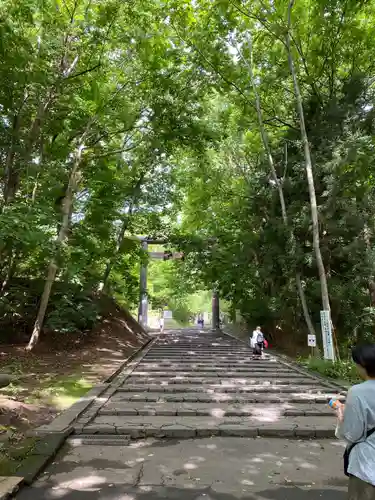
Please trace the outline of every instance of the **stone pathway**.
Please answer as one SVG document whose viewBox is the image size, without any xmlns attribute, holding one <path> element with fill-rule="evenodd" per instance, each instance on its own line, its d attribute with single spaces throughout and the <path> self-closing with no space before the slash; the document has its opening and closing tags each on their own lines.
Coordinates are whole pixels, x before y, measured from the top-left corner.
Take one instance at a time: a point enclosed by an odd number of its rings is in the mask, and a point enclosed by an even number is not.
<svg viewBox="0 0 375 500">
<path fill-rule="evenodd" d="M 342 449 L 337 442 L 313 440 L 304 441 L 270 438 L 217 437 L 188 440 L 159 440 L 151 438 L 129 442 L 126 447 L 124 437 L 118 437 L 118 444 L 94 446 L 80 444 L 79 438 L 74 438 L 62 452 L 61 458 L 51 465 L 33 486 L 20 492 L 16 500 L 236 500 L 346 500 L 346 479 L 341 470 Z"/>
<path fill-rule="evenodd" d="M 80 420 L 75 432 L 90 435 L 128 435 L 134 438 L 152 437 L 189 438 L 218 435 L 251 437 L 261 436 L 319 438 L 334 437 L 335 419 L 326 401 L 338 392 L 328 384 L 301 373 L 268 355 L 265 360 L 253 359 L 250 349 L 242 343 L 230 337 L 195 330 L 168 334 L 159 337 L 140 361 L 135 361 L 133 366 L 118 378 L 111 387 Z"/>
<path fill-rule="evenodd" d="M 338 392 L 335 387 L 294 368 L 272 356 L 266 356 L 264 360 L 253 359 L 249 348 L 231 337 L 192 330 L 161 335 L 112 381 L 77 422 L 75 433 L 57 459 L 31 488 L 22 490 L 16 497 L 20 500 L 97 500 L 146 500 L 166 498 L 206 500 L 262 499 L 309 500 L 322 499 L 343 500 L 346 481 L 341 470 L 342 444 L 334 439 L 335 419 L 326 401 Z"/>
</svg>

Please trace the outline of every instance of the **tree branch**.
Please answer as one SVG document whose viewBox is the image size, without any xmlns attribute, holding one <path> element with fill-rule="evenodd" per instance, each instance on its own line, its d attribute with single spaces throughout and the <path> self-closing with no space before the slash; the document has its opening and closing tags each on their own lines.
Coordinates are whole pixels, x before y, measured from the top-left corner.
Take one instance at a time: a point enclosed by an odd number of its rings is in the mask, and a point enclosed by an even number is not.
<svg viewBox="0 0 375 500">
<path fill-rule="evenodd" d="M 94 66 L 92 67 L 75 74 L 67 76 L 65 79 L 66 80 L 70 80 L 74 78 L 76 78 L 85 74 L 92 72 L 101 67 L 101 63 L 99 62 Z"/>
</svg>

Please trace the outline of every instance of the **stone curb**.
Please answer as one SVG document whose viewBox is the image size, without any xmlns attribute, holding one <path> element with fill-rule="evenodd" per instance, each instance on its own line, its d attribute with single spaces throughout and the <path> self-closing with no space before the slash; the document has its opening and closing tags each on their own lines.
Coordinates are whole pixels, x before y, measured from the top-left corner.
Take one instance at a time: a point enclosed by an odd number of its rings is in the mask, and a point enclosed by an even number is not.
<svg viewBox="0 0 375 500">
<path fill-rule="evenodd" d="M 93 388 L 84 396 L 77 401 L 70 407 L 62 413 L 50 423 L 39 427 L 28 432 L 26 436 L 42 436 L 59 432 L 72 432 L 73 424 L 79 417 L 102 393 L 108 389 L 108 384 L 102 384 Z"/>
<path fill-rule="evenodd" d="M 336 389 L 334 390 L 340 389 L 340 394 L 344 393 L 345 395 L 350 386 L 341 385 L 335 382 L 334 380 L 324 377 L 309 370 L 301 367 L 293 360 L 287 356 L 283 354 L 276 353 L 272 351 L 272 355 L 279 359 L 281 363 L 285 366 L 287 366 L 300 373 L 316 380 L 324 383 L 328 387 Z M 221 329 L 221 333 L 235 339 L 239 342 L 246 344 L 246 341 L 239 339 Z"/>
<path fill-rule="evenodd" d="M 11 476 L 6 477 L 4 476 L 0 476 L 0 500 L 6 500 L 12 497 L 16 493 L 17 493 L 23 482 L 23 477 Z"/>
<path fill-rule="evenodd" d="M 72 432 L 72 427 L 61 432 L 50 433 L 44 435 L 38 440 L 30 453 L 21 463 L 15 475 L 23 479 L 22 485 L 30 485 L 45 467 L 55 456 L 65 442 L 67 438 Z"/>
<path fill-rule="evenodd" d="M 36 441 L 32 449 L 22 461 L 13 476 L 4 477 L 0 477 L 0 500 L 5 500 L 13 497 L 23 485 L 29 486 L 46 466 L 55 456 L 73 430 L 69 429 L 62 432 L 58 432 L 46 434 Z"/>
</svg>

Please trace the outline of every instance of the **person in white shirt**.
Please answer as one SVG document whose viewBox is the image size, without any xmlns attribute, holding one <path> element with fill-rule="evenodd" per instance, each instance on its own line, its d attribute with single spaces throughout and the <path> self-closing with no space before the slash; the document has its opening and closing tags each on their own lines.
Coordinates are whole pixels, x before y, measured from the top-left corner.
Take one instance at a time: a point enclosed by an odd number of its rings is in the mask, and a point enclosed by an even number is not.
<svg viewBox="0 0 375 500">
<path fill-rule="evenodd" d="M 162 314 L 159 319 L 159 323 L 160 333 L 163 333 L 164 331 L 164 317 Z"/>
<path fill-rule="evenodd" d="M 264 342 L 264 336 L 261 330 L 261 326 L 257 326 L 255 330 L 254 330 L 250 341 L 250 345 L 253 349 L 253 354 L 256 355 L 262 355 L 263 348 Z"/>
<path fill-rule="evenodd" d="M 347 468 L 345 472 L 349 477 L 348 500 L 375 500 L 375 344 L 355 347 L 352 351 L 352 357 L 364 382 L 353 386 L 348 392 L 345 405 L 340 405 L 337 411 L 338 417 L 338 425 L 336 431 L 336 436 L 347 441 L 346 456 L 346 464 Z"/>
</svg>

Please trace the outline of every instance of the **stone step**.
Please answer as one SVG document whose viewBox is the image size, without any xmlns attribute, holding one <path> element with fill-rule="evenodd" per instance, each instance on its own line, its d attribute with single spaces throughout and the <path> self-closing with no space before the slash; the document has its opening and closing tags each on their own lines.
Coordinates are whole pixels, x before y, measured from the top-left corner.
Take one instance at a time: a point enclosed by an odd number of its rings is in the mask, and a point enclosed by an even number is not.
<svg viewBox="0 0 375 500">
<path fill-rule="evenodd" d="M 236 366 L 256 368 L 265 369 L 272 368 L 278 365 L 271 362 L 266 362 L 253 358 L 249 359 L 227 360 L 227 358 L 221 359 L 191 359 L 191 360 L 184 358 L 180 360 L 173 360 L 165 358 L 161 358 L 164 363 L 168 363 L 179 366 L 180 365 L 187 364 L 189 365 L 194 364 L 210 366 L 216 366 L 224 362 L 226 366 L 235 364 Z M 148 363 L 155 364 L 160 363 L 161 360 L 153 358 L 144 357 L 141 363 Z"/>
<path fill-rule="evenodd" d="M 227 354 L 247 354 L 251 349 L 248 347 L 240 349 L 235 349 L 231 347 L 225 347 L 221 348 L 217 347 L 209 348 L 202 346 L 196 345 L 198 346 L 189 346 L 167 347 L 160 347 L 154 346 L 152 349 L 153 354 L 165 354 L 176 353 L 180 355 L 186 352 L 188 353 L 211 354 L 216 354 L 218 353 L 223 355 Z"/>
<path fill-rule="evenodd" d="M 106 416 L 96 416 L 93 423 L 81 427 L 77 426 L 75 430 L 76 434 L 105 435 L 127 435 L 136 439 L 146 437 L 189 439 L 197 437 L 220 435 L 225 436 L 246 436 L 250 437 L 263 436 L 285 438 L 303 438 L 307 439 L 320 438 L 334 438 L 336 420 L 334 416 L 328 417 L 323 416 L 315 417 L 280 417 L 273 421 L 264 421 L 260 418 L 254 417 L 215 417 L 143 416 L 130 416 L 126 418 L 122 416 Z"/>
<path fill-rule="evenodd" d="M 242 359 L 254 359 L 253 354 L 250 350 L 245 353 L 239 353 L 237 354 L 231 353 L 209 352 L 205 353 L 200 350 L 195 352 L 190 351 L 182 352 L 184 351 L 162 353 L 158 354 L 151 351 L 151 354 L 147 355 L 146 354 L 146 358 L 159 359 L 164 359 L 168 360 L 170 359 L 181 360 L 188 359 L 192 360 L 197 359 L 201 359 L 203 363 L 204 360 L 215 359 L 233 360 Z"/>
<path fill-rule="evenodd" d="M 166 348 L 170 347 L 175 348 L 184 347 L 194 347 L 201 346 L 207 348 L 230 348 L 240 350 L 249 347 L 247 343 L 234 342 L 234 343 L 222 341 L 218 341 L 214 339 L 189 339 L 185 341 L 175 339 L 171 342 L 163 342 L 157 341 L 154 345 L 155 348 Z"/>
<path fill-rule="evenodd" d="M 163 385 L 196 384 L 200 385 L 204 384 L 209 385 L 220 385 L 235 386 L 248 385 L 259 386 L 280 385 L 298 384 L 299 386 L 312 385 L 314 381 L 313 379 L 296 377 L 284 377 L 270 378 L 269 376 L 265 377 L 261 375 L 251 374 L 247 377 L 237 378 L 234 376 L 231 378 L 223 378 L 211 376 L 209 377 L 181 376 L 155 377 L 145 376 L 143 377 L 132 374 L 126 381 L 125 383 L 138 384 L 154 384 L 159 383 Z"/>
<path fill-rule="evenodd" d="M 154 352 L 159 351 L 170 351 L 183 352 L 186 350 L 202 350 L 206 352 L 211 351 L 234 352 L 244 352 L 250 348 L 249 345 L 244 345 L 240 347 L 232 345 L 225 345 L 221 344 L 219 345 L 215 345 L 199 343 L 183 344 L 178 343 L 176 344 L 163 344 L 165 345 L 158 344 L 154 344 L 153 348 Z"/>
<path fill-rule="evenodd" d="M 159 342 L 154 344 L 153 348 L 155 351 L 165 349 L 173 349 L 177 351 L 180 351 L 184 349 L 196 349 L 215 350 L 231 350 L 237 352 L 243 351 L 250 348 L 249 346 L 244 344 L 243 345 L 235 344 L 227 344 L 212 342 L 174 342 L 166 344 L 162 344 Z"/>
<path fill-rule="evenodd" d="M 164 346 L 177 348 L 181 346 L 182 347 L 195 346 L 205 346 L 208 348 L 220 348 L 229 347 L 240 350 L 247 346 L 243 343 L 237 342 L 231 342 L 224 339 L 207 338 L 189 339 L 178 339 L 174 338 L 176 339 L 164 340 L 158 339 L 155 343 L 153 347 L 155 348 L 159 348 Z"/>
<path fill-rule="evenodd" d="M 190 360 L 192 361 L 168 361 L 152 360 L 145 358 L 140 361 L 140 364 L 162 366 L 194 366 L 203 367 L 207 366 L 210 367 L 223 366 L 224 368 L 231 367 L 236 367 L 245 368 L 249 367 L 254 368 L 261 370 L 272 368 L 276 369 L 296 371 L 288 366 L 275 363 L 268 361 L 263 361 L 256 359 L 251 359 L 250 361 L 239 359 L 240 360 L 228 361 L 209 359 L 206 362 Z"/>
<path fill-rule="evenodd" d="M 196 373 L 199 373 L 199 379 L 206 377 L 239 378 L 244 379 L 242 378 L 262 379 L 266 374 L 267 379 L 275 377 L 279 379 L 301 379 L 301 374 L 294 372 L 287 373 L 281 372 L 281 373 L 270 370 L 268 372 L 248 371 L 247 372 L 215 370 L 198 372 L 193 369 L 190 371 L 179 371 L 175 370 L 167 371 L 143 371 L 141 367 L 137 367 L 141 369 L 133 370 L 132 376 L 160 378 L 160 379 L 169 378 L 167 379 L 184 378 L 198 378 Z"/>
<path fill-rule="evenodd" d="M 224 355 L 246 355 L 253 352 L 249 345 L 240 349 L 236 349 L 232 347 L 218 348 L 213 347 L 209 348 L 201 346 L 190 346 L 188 347 L 177 347 L 179 348 L 167 347 L 160 348 L 154 347 L 152 349 L 152 353 L 155 355 L 167 354 L 183 356 L 185 354 L 194 355 L 198 355 L 203 353 L 205 355 L 215 354 Z"/>
<path fill-rule="evenodd" d="M 178 342 L 185 343 L 193 342 L 204 343 L 225 344 L 229 344 L 239 346 L 242 344 L 236 340 L 238 339 L 231 338 L 227 336 L 219 336 L 215 334 L 211 335 L 207 335 L 197 334 L 199 335 L 186 336 L 170 335 L 163 337 L 158 336 L 157 343 L 168 343 L 172 342 L 174 343 Z"/>
<path fill-rule="evenodd" d="M 253 353 L 252 349 L 246 349 L 246 352 L 238 352 L 238 353 L 231 351 L 221 352 L 215 351 L 205 352 L 201 349 L 191 350 L 180 350 L 173 352 L 169 350 L 163 352 L 155 352 L 152 348 L 146 356 L 147 357 L 161 358 L 168 357 L 182 359 L 187 358 L 200 358 L 205 359 L 208 357 L 228 358 L 232 358 L 236 359 L 239 357 L 252 357 Z M 270 356 L 266 353 L 264 353 L 265 356 Z"/>
<path fill-rule="evenodd" d="M 160 369 L 179 368 L 182 370 L 191 368 L 198 369 L 206 368 L 208 370 L 219 368 L 229 369 L 234 368 L 242 370 L 251 369 L 255 368 L 259 371 L 269 370 L 270 369 L 282 372 L 290 372 L 295 373 L 295 370 L 286 366 L 273 363 L 260 363 L 257 361 L 251 361 L 250 363 L 240 362 L 234 363 L 233 361 L 227 363 L 221 362 L 217 363 L 213 362 L 201 363 L 178 363 L 170 362 L 172 363 L 157 362 L 159 361 L 154 362 L 141 360 L 138 366 Z"/>
<path fill-rule="evenodd" d="M 275 366 L 286 367 L 283 365 L 279 365 L 271 361 L 263 360 L 251 357 L 252 358 L 242 358 L 230 360 L 226 357 L 219 359 L 215 358 L 215 359 L 202 358 L 202 359 L 197 358 L 193 358 L 190 360 L 186 358 L 176 359 L 178 360 L 167 358 L 153 358 L 145 356 L 141 362 L 143 363 L 160 364 L 162 363 L 172 365 L 190 365 L 192 364 L 210 366 L 215 366 L 223 364 L 225 366 L 235 365 L 236 366 L 245 366 L 258 367 L 262 369 Z"/>
<path fill-rule="evenodd" d="M 254 392 L 244 393 L 210 393 L 212 394 L 194 392 L 176 393 L 154 392 L 124 392 L 120 391 L 115 393 L 109 401 L 129 404 L 129 402 L 157 402 L 161 403 L 170 402 L 179 403 L 183 402 L 220 404 L 225 403 L 229 404 L 240 403 L 244 404 L 249 403 L 274 403 L 278 404 L 283 403 L 288 403 L 292 404 L 301 403 L 327 405 L 329 400 L 336 396 L 344 403 L 346 397 L 342 396 L 338 397 L 336 393 L 326 392 L 320 394 L 314 393 L 284 393 L 258 393 Z"/>
<path fill-rule="evenodd" d="M 248 344 L 236 343 L 233 344 L 225 342 L 219 342 L 212 340 L 207 339 L 206 341 L 190 341 L 184 342 L 176 340 L 171 342 L 162 343 L 157 341 L 153 345 L 153 349 L 185 349 L 194 348 L 215 349 L 232 349 L 238 351 L 248 348 L 249 346 Z"/>
<path fill-rule="evenodd" d="M 254 358 L 249 358 L 227 359 L 226 357 L 223 359 L 210 358 L 198 359 L 195 358 L 191 359 L 184 359 L 180 360 L 168 359 L 163 358 L 159 359 L 151 358 L 146 355 L 140 362 L 143 364 L 161 366 L 192 366 L 203 367 L 207 366 L 212 367 L 220 366 L 227 367 L 233 366 L 242 368 L 250 366 L 253 367 L 257 367 L 260 369 L 266 369 L 274 367 L 276 369 L 286 369 L 294 371 L 290 366 L 277 363 L 269 360 Z"/>
<path fill-rule="evenodd" d="M 234 363 L 226 365 L 214 365 L 216 364 L 208 365 L 203 364 L 199 365 L 193 363 L 190 365 L 171 364 L 145 363 L 141 361 L 137 367 L 150 372 L 156 372 L 161 371 L 172 372 L 176 370 L 181 371 L 209 372 L 214 371 L 225 371 L 223 370 L 242 372 L 247 372 L 252 369 L 256 369 L 257 372 L 263 373 L 267 373 L 271 371 L 275 373 L 298 373 L 288 368 L 283 368 L 276 365 L 265 367 L 263 368 L 256 365 L 235 365 Z"/>
<path fill-rule="evenodd" d="M 155 359 L 151 356 L 147 355 L 142 359 L 142 363 L 144 362 L 153 364 L 155 363 L 169 365 L 188 365 L 193 364 L 198 365 L 217 364 L 221 364 L 226 366 L 231 365 L 244 365 L 250 363 L 253 365 L 264 366 L 277 366 L 290 368 L 288 366 L 277 362 L 272 359 L 268 359 L 264 358 L 260 359 L 258 358 L 242 356 L 238 358 L 230 359 L 226 356 L 221 357 L 217 358 L 206 358 L 200 359 L 196 356 L 187 359 L 183 358 L 178 359 L 160 358 Z"/>
<path fill-rule="evenodd" d="M 228 345 L 220 343 L 219 344 L 214 342 L 202 343 L 194 342 L 183 344 L 179 342 L 175 342 L 171 344 L 158 344 L 160 343 L 153 344 L 153 350 L 165 350 L 163 351 L 171 350 L 178 351 L 182 352 L 192 350 L 216 351 L 237 352 L 243 352 L 250 349 L 250 343 L 242 344 L 234 344 Z"/>
<path fill-rule="evenodd" d="M 254 416 L 273 420 L 282 416 L 328 416 L 332 417 L 333 413 L 332 409 L 327 405 L 303 403 L 279 403 L 267 404 L 261 403 L 236 405 L 224 403 L 190 403 L 186 402 L 176 403 L 171 402 L 167 403 L 143 403 L 135 401 L 131 403 L 127 402 L 112 402 L 108 403 L 99 411 L 99 415 L 110 415 L 127 416 L 131 415 L 182 416 L 212 416 L 219 417 L 228 416 Z"/>
<path fill-rule="evenodd" d="M 320 392 L 324 393 L 328 390 L 326 388 L 313 385 L 301 387 L 301 385 L 275 385 L 263 386 L 255 385 L 247 386 L 243 385 L 235 386 L 229 386 L 217 384 L 216 385 L 204 386 L 203 384 L 195 385 L 180 385 L 174 384 L 170 385 L 152 384 L 147 385 L 143 384 L 133 385 L 135 384 L 126 383 L 118 388 L 117 390 L 123 392 L 155 392 L 178 393 L 206 393 L 210 394 L 219 393 L 280 393 L 305 394 L 312 393 L 317 394 Z"/>
<path fill-rule="evenodd" d="M 129 445 L 130 441 L 130 436 L 126 435 L 100 435 L 80 434 L 82 435 L 69 437 L 66 442 L 71 446 L 76 447 L 84 445 L 103 446 L 125 446 Z"/>
<path fill-rule="evenodd" d="M 193 345 L 175 345 L 153 346 L 153 353 L 161 353 L 159 352 L 167 353 L 172 352 L 177 353 L 192 352 L 217 353 L 227 354 L 225 353 L 240 354 L 248 353 L 251 348 L 247 345 L 240 348 L 232 346 L 219 346 L 201 345 L 197 344 Z"/>
<path fill-rule="evenodd" d="M 219 337 L 215 336 L 207 337 L 200 336 L 196 337 L 180 337 L 158 338 L 156 343 L 157 345 L 164 344 L 170 344 L 174 345 L 179 344 L 187 344 L 192 343 L 214 345 L 232 345 L 236 347 L 241 347 L 242 345 L 241 343 L 235 340 L 228 337 Z"/>
<path fill-rule="evenodd" d="M 240 347 L 240 348 L 232 346 L 220 346 L 200 345 L 196 344 L 194 345 L 190 345 L 182 346 L 183 345 L 173 346 L 163 346 L 153 345 L 152 349 L 154 353 L 169 353 L 169 352 L 182 354 L 186 352 L 194 352 L 192 353 L 204 352 L 205 354 L 209 353 L 236 354 L 245 354 L 251 350 L 250 346 L 248 345 Z"/>
</svg>

